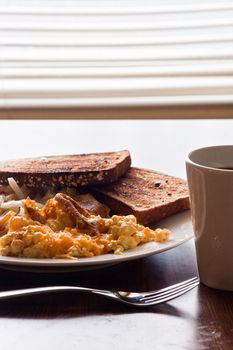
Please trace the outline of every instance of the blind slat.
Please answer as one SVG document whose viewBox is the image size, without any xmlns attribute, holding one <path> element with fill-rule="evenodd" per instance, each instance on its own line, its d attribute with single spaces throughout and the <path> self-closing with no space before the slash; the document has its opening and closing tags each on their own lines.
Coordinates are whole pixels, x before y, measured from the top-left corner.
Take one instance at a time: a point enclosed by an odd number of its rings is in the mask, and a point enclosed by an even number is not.
<svg viewBox="0 0 233 350">
<path fill-rule="evenodd" d="M 126 31 L 142 31 L 142 32 L 154 30 L 184 29 L 206 28 L 219 27 L 226 27 L 233 26 L 233 19 L 224 18 L 202 19 L 197 18 L 196 20 L 187 20 L 160 22 L 155 23 L 146 21 L 140 22 L 133 22 L 135 21 L 124 23 L 100 22 L 79 23 L 75 22 L 71 23 L 70 22 L 58 23 L 43 22 L 39 23 L 31 22 L 30 21 L 26 22 L 21 21 L 17 22 L 5 21 L 7 22 L 0 22 L 0 30 L 9 31 L 18 31 L 22 30 L 33 31 L 72 31 L 86 31 L 90 32 L 103 31 L 115 31 L 119 32 Z"/>
<path fill-rule="evenodd" d="M 0 93 L 0 98 L 6 97 L 9 98 L 52 98 L 73 97 L 77 98 L 104 97 L 154 96 L 175 96 L 196 95 L 205 94 L 203 95 L 220 94 L 233 94 L 233 78 L 232 77 L 196 77 L 191 79 L 184 77 L 178 79 L 176 78 L 129 78 L 101 79 L 59 79 L 5 79 L 3 82 L 3 89 Z"/>
<path fill-rule="evenodd" d="M 64 68 L 58 67 L 52 69 L 40 67 L 34 68 L 29 67 L 25 68 L 15 68 L 13 67 L 0 69 L 0 78 L 10 78 L 8 79 L 17 78 L 21 79 L 36 78 L 54 78 L 58 79 L 64 77 L 76 78 L 87 77 L 107 77 L 111 78 L 128 77 L 157 77 L 188 76 L 188 77 L 225 75 L 229 76 L 233 75 L 233 61 L 229 63 L 225 63 L 203 64 L 205 63 L 200 64 L 183 66 L 162 66 L 158 67 L 154 66 L 141 66 L 133 67 L 135 66 L 123 67 L 87 67 L 78 68 L 76 67 L 68 67 Z"/>
<path fill-rule="evenodd" d="M 146 37 L 128 37 L 124 35 L 110 38 L 109 37 L 85 38 L 79 36 L 77 37 L 66 38 L 56 37 L 21 37 L 17 36 L 13 37 L 9 36 L 0 37 L 0 46 L 7 46 L 17 47 L 24 46 L 32 46 L 36 48 L 38 46 L 52 47 L 56 46 L 61 47 L 71 46 L 76 47 L 82 47 L 101 46 L 105 47 L 120 46 L 120 47 L 127 46 L 162 46 L 184 44 L 200 44 L 233 42 L 233 27 L 231 32 L 225 33 L 212 33 L 204 34 L 201 36 L 196 34 L 186 35 L 167 36 L 153 37 L 154 36 Z"/>
<path fill-rule="evenodd" d="M 50 108 L 88 108 L 127 107 L 146 107 L 150 106 L 152 107 L 185 106 L 189 106 L 208 105 L 212 106 L 219 105 L 225 105 L 232 104 L 233 94 L 225 95 L 202 95 L 188 96 L 177 96 L 135 97 L 95 98 L 76 98 L 42 99 L 38 98 L 34 99 L 16 99 L 10 98 L 0 99 L 0 108 L 12 109 L 31 108 L 42 108 L 42 115 L 43 113 L 43 109 Z M 169 110 L 170 118 L 172 118 L 171 110 Z M 96 115 L 94 109 L 92 115 Z M 96 114 L 98 115 L 98 110 L 96 110 Z M 141 116 L 143 119 L 143 110 Z M 111 114 L 107 117 L 111 118 Z"/>
<path fill-rule="evenodd" d="M 16 6 L 0 6 L 0 13 L 7 14 L 26 14 L 30 15 L 35 14 L 42 14 L 40 15 L 49 14 L 55 16 L 58 14 L 68 14 L 97 15 L 124 14 L 133 15 L 138 14 L 142 15 L 146 14 L 157 13 L 159 14 L 166 13 L 203 12 L 218 11 L 224 11 L 233 9 L 233 4 L 228 2 L 213 3 L 195 3 L 189 4 L 185 3 L 172 5 L 173 4 L 163 5 L 160 1 L 160 6 L 153 6 L 149 5 L 145 6 L 128 6 L 127 3 L 123 6 L 94 6 L 66 6 L 68 7 L 62 6 L 48 6 L 48 2 L 44 7 L 40 6 L 24 6 L 23 8 Z"/>
</svg>

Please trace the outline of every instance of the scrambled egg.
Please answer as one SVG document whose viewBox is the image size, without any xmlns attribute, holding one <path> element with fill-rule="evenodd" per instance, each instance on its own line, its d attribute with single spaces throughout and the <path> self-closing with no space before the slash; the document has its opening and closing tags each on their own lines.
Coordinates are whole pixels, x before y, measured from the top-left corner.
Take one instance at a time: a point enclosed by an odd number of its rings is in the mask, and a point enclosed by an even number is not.
<svg viewBox="0 0 233 350">
<path fill-rule="evenodd" d="M 112 252 L 119 254 L 128 249 L 134 248 L 140 244 L 153 241 L 156 242 L 162 242 L 168 240 L 170 232 L 166 229 L 159 229 L 153 230 L 138 224 L 136 219 L 133 215 L 123 216 L 119 216 L 115 215 L 110 218 L 103 218 L 98 215 L 92 215 L 86 211 L 81 209 L 75 201 L 69 197 L 64 195 L 56 196 L 52 199 L 48 200 L 41 210 L 39 209 L 36 202 L 28 198 L 24 202 L 24 212 L 20 215 L 13 212 L 8 212 L 0 218 L 0 255 L 30 258 L 74 258 L 89 257 Z"/>
</svg>

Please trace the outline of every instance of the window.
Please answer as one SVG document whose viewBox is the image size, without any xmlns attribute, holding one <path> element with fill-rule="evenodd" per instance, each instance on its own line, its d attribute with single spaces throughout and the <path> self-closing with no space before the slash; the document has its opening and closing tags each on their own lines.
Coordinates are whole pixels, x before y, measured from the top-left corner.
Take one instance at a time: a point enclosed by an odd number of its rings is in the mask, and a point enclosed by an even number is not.
<svg viewBox="0 0 233 350">
<path fill-rule="evenodd" d="M 18 1 L 0 0 L 0 116 L 8 118 L 66 118 L 131 118 L 227 117 L 231 115 L 233 110 L 233 1 L 184 0 L 170 1 L 146 0 L 142 1 L 134 0 L 65 1 L 25 0 Z"/>
</svg>

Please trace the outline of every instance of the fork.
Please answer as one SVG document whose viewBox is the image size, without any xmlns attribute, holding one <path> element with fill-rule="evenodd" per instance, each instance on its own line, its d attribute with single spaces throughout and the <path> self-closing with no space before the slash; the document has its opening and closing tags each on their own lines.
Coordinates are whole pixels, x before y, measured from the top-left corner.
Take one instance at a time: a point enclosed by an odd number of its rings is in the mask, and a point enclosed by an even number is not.
<svg viewBox="0 0 233 350">
<path fill-rule="evenodd" d="M 55 286 L 41 287 L 22 289 L 17 290 L 5 291 L 0 292 L 0 300 L 32 295 L 49 293 L 60 292 L 87 292 L 104 296 L 115 300 L 120 302 L 134 306 L 147 306 L 159 304 L 173 299 L 182 295 L 195 287 L 199 284 L 199 278 L 195 277 L 179 283 L 169 286 L 169 287 L 150 292 L 144 292 L 140 293 L 136 292 L 116 291 L 104 290 L 87 288 L 83 287 L 69 286 Z"/>
</svg>

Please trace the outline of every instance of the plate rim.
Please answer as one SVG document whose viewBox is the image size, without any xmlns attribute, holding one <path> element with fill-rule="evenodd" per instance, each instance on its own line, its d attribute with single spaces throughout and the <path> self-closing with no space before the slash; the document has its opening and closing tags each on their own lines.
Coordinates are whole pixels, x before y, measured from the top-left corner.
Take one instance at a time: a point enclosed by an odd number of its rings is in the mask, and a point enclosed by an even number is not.
<svg viewBox="0 0 233 350">
<path fill-rule="evenodd" d="M 134 260 L 161 253 L 168 250 L 175 248 L 193 238 L 194 236 L 193 229 L 192 232 L 188 232 L 183 238 L 173 242 L 173 238 L 171 235 L 171 240 L 163 243 L 149 242 L 132 249 L 125 251 L 120 255 L 114 255 L 113 253 L 105 254 L 88 258 L 83 258 L 71 260 L 69 259 L 37 259 L 12 257 L 4 256 L 0 256 L 0 269 L 3 264 L 5 269 L 7 265 L 12 266 L 36 268 L 44 268 L 48 267 L 53 269 L 66 268 L 69 272 L 69 268 L 76 269 L 93 266 L 99 265 L 111 265 Z M 162 224 L 163 227 L 163 222 L 170 221 L 172 222 L 178 218 L 184 216 L 185 220 L 190 223 L 191 221 L 190 210 L 185 210 L 185 211 L 175 214 L 155 224 L 156 226 Z M 148 250 L 142 247 L 148 247 L 149 245 L 153 247 Z M 167 227 L 166 223 L 164 226 Z"/>
</svg>

